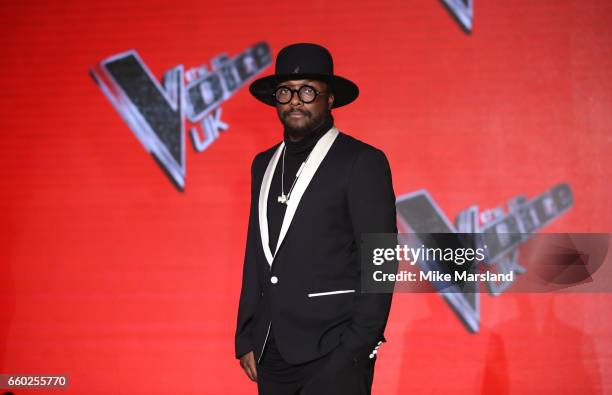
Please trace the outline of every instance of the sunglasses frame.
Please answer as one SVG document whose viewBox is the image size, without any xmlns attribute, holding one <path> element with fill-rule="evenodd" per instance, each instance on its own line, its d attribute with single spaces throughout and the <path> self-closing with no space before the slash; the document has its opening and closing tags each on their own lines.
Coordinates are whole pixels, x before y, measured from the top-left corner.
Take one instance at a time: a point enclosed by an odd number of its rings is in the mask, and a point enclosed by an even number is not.
<svg viewBox="0 0 612 395">
<path fill-rule="evenodd" d="M 272 94 L 273 100 L 274 98 L 275 103 L 282 104 L 286 104 L 290 103 L 293 99 L 294 93 L 297 93 L 298 99 L 304 103 L 307 104 L 315 102 L 319 95 L 327 93 L 328 92 L 323 92 L 319 91 L 314 87 L 310 85 L 303 85 L 296 89 L 284 85 L 280 85 L 282 86 L 277 87 Z M 312 100 L 308 101 L 303 100 L 299 92 L 305 88 L 310 88 L 315 92 L 315 96 Z M 284 102 L 279 101 L 276 96 L 277 92 L 281 89 L 286 89 L 290 91 L 291 95 L 288 101 Z"/>
</svg>

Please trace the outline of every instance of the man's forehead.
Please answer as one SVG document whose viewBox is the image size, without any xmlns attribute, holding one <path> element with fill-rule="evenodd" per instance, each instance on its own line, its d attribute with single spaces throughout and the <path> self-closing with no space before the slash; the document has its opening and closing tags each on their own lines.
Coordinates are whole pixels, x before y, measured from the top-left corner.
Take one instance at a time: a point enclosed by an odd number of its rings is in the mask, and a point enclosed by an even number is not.
<svg viewBox="0 0 612 395">
<path fill-rule="evenodd" d="M 323 81 L 308 79 L 302 79 L 298 80 L 289 80 L 278 83 L 277 86 L 295 86 L 310 85 L 325 84 L 325 82 Z"/>
</svg>

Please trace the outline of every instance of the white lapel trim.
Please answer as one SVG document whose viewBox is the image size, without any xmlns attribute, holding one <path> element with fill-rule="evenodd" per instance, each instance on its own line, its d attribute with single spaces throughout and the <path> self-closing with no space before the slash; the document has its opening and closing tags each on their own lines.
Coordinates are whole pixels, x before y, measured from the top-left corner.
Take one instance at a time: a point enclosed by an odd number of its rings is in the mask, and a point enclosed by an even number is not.
<svg viewBox="0 0 612 395">
<path fill-rule="evenodd" d="M 273 257 L 269 245 L 269 239 L 267 215 L 267 202 L 272 178 L 277 164 L 284 147 L 284 140 L 276 150 L 269 162 L 261 184 L 259 198 L 259 224 L 261 240 L 266 259 L 270 265 L 272 265 Z"/>
<path fill-rule="evenodd" d="M 284 147 L 284 142 L 281 143 L 270 160 L 264 175 L 260 189 L 259 202 L 259 226 L 263 250 L 267 261 L 271 267 L 274 258 L 289 228 L 302 196 L 313 177 L 320 164 L 326 155 L 339 133 L 338 128 L 332 127 L 329 131 L 324 134 L 315 145 L 291 193 L 285 213 L 275 251 L 273 255 L 269 246 L 269 239 L 267 215 L 267 204 L 270 187 L 273 175 Z"/>
<path fill-rule="evenodd" d="M 337 128 L 333 127 L 321 137 L 312 150 L 299 178 L 298 179 L 290 196 L 283 220 L 276 248 L 275 256 L 287 232 L 302 197 L 306 189 L 313 177 L 320 164 L 328 152 L 331 146 L 339 133 Z"/>
</svg>

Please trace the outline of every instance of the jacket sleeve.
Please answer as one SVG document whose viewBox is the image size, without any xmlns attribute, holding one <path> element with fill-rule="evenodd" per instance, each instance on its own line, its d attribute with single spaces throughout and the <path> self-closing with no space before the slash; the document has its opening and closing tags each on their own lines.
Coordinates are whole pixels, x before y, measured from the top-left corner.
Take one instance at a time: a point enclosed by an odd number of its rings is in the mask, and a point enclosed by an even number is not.
<svg viewBox="0 0 612 395">
<path fill-rule="evenodd" d="M 377 149 L 368 149 L 360 152 L 354 162 L 349 181 L 348 192 L 348 203 L 360 265 L 361 265 L 361 234 L 366 233 L 390 233 L 397 234 L 395 195 L 393 190 L 390 166 L 384 153 Z M 385 340 L 383 335 L 390 309 L 393 292 L 385 293 L 361 293 L 357 294 L 352 316 L 352 321 L 342 336 L 341 342 L 349 351 L 364 347 L 370 348 L 376 345 L 379 340 Z M 396 266 L 389 270 L 397 270 Z"/>
<path fill-rule="evenodd" d="M 242 279 L 242 285 L 238 310 L 237 325 L 235 337 L 235 355 L 237 359 L 249 352 L 255 350 L 252 343 L 251 330 L 254 315 L 261 293 L 261 287 L 258 280 L 256 264 L 256 245 L 258 241 L 258 229 L 257 208 L 258 196 L 255 185 L 255 164 L 257 157 L 254 158 L 251 168 L 251 202 L 248 227 Z"/>
</svg>

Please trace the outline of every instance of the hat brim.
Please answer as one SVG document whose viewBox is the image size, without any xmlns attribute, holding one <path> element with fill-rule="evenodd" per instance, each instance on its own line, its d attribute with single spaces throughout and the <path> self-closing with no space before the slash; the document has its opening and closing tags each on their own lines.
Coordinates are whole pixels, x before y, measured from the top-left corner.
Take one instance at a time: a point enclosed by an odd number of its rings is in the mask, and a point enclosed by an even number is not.
<svg viewBox="0 0 612 395">
<path fill-rule="evenodd" d="M 276 106 L 273 95 L 274 90 L 278 83 L 290 80 L 309 79 L 323 81 L 330 85 L 334 95 L 334 102 L 331 108 L 336 108 L 344 106 L 354 101 L 359 96 L 359 90 L 356 84 L 345 78 L 338 76 L 333 76 L 318 74 L 309 74 L 298 73 L 286 75 L 272 75 L 260 78 L 251 83 L 249 90 L 252 95 L 260 101 L 271 106 Z"/>
</svg>

